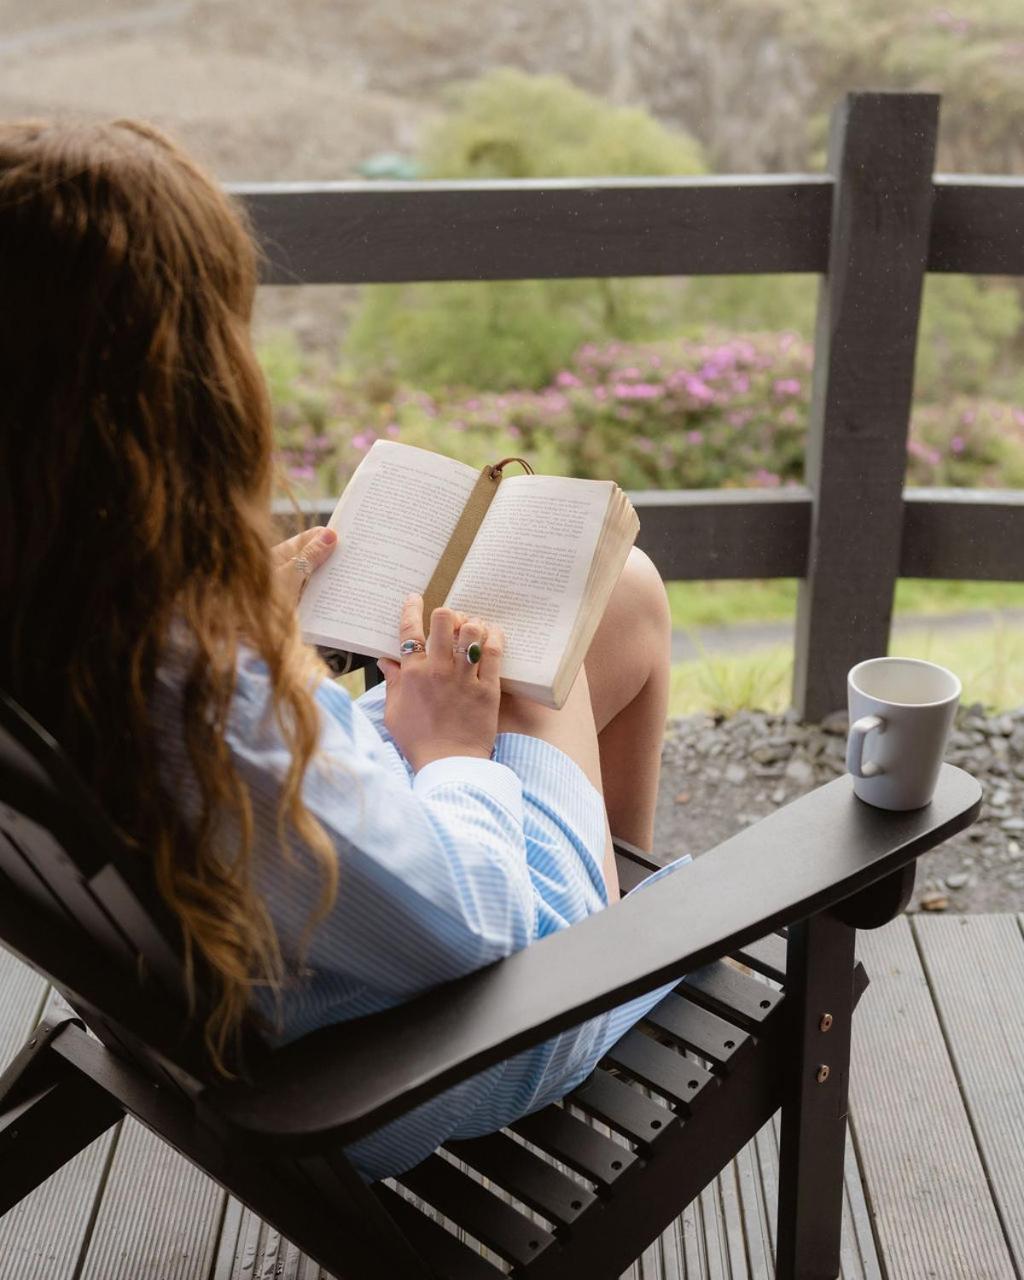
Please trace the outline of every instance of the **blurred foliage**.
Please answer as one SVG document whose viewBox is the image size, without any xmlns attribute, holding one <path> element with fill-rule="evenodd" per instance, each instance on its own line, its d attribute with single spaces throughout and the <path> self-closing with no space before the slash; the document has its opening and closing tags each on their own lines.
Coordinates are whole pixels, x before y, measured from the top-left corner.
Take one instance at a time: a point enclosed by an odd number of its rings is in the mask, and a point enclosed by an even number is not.
<svg viewBox="0 0 1024 1280">
<path fill-rule="evenodd" d="M 390 377 L 433 391 L 460 386 L 502 390 L 544 387 L 586 342 L 644 341 L 672 334 L 699 335 L 710 326 L 738 331 L 790 331 L 811 336 L 817 286 L 813 276 L 738 276 L 675 280 L 574 280 L 452 283 L 382 286 L 365 289 L 345 345 L 351 368 L 375 368 Z M 502 68 L 449 90 L 450 113 L 440 118 L 424 142 L 419 164 L 428 177 L 448 179 L 528 179 L 578 176 L 695 174 L 703 170 L 700 149 L 688 136 L 670 131 L 640 109 L 614 107 L 561 79 Z M 922 314 L 916 385 L 920 400 L 976 393 L 1000 381 L 1006 394 L 1018 395 L 1010 357 L 1023 320 L 1017 287 L 955 275 L 928 279 Z M 845 0 L 826 0 L 836 12 L 840 32 L 858 25 Z M 800 12 L 805 0 L 778 0 L 781 15 Z M 939 24 L 932 33 L 941 44 L 954 38 L 952 28 Z M 889 19 L 886 30 L 904 31 L 904 19 Z M 832 34 L 821 31 L 814 38 L 832 41 Z"/>
<path fill-rule="evenodd" d="M 949 167 L 967 171 L 1000 173 L 1019 168 L 1024 157 L 1024 137 L 1019 126 L 1024 106 L 1024 77 L 1020 74 L 1024 49 L 1024 7 L 1019 0 L 959 0 L 948 5 L 925 0 L 831 0 L 740 0 L 740 5 L 774 6 L 789 39 L 805 50 L 814 70 L 814 90 L 818 111 L 824 113 L 841 94 L 854 87 L 936 91 L 943 94 L 940 160 Z"/>
<path fill-rule="evenodd" d="M 498 456 L 524 453 L 541 472 L 615 478 L 626 488 L 749 486 L 775 487 L 801 481 L 809 405 L 816 278 L 796 275 L 716 277 L 676 280 L 469 282 L 365 288 L 341 363 L 301 352 L 293 340 L 274 341 L 261 352 L 275 406 L 281 462 L 294 487 L 308 495 L 336 496 L 376 438 L 398 439 L 482 465 Z M 940 274 L 926 279 L 906 465 L 909 484 L 1024 487 L 1024 389 L 1021 292 L 1008 282 Z M 699 146 L 637 110 L 613 107 L 559 79 L 504 70 L 454 89 L 449 113 L 425 140 L 418 162 L 429 177 L 459 180 L 700 173 Z M 823 110 L 850 84 L 942 89 L 948 96 L 943 129 L 960 146 L 962 124 L 998 90 L 1008 104 L 1024 91 L 1000 72 L 986 88 L 987 67 L 1001 63 L 1019 28 L 1024 52 L 1024 5 L 965 4 L 953 12 L 913 2 L 894 15 L 876 0 L 815 0 L 813 22 L 809 0 L 762 0 L 776 9 L 791 38 L 815 49 L 816 103 Z M 773 659 L 735 669 L 718 661 L 694 664 L 687 675 L 695 705 L 742 706 L 785 701 L 788 678 L 784 661 Z M 792 611 L 792 584 L 768 584 L 775 605 L 733 584 L 711 584 L 700 600 L 723 620 Z M 975 169 L 1010 168 L 1023 135 L 999 120 L 979 129 Z M 902 608 L 987 607 L 989 596 L 967 599 L 943 584 L 900 584 Z M 694 584 L 676 584 L 672 606 L 677 622 L 709 626 L 712 617 L 690 618 Z M 1001 674 L 986 693 L 993 702 L 1007 696 Z M 971 584 L 972 591 L 1001 591 L 988 584 Z M 738 10 L 755 0 L 726 0 Z"/>
<path fill-rule="evenodd" d="M 582 343 L 590 340 L 647 338 L 677 326 L 682 290 L 678 282 L 586 279 L 384 286 L 366 290 L 348 336 L 347 352 L 357 367 L 371 365 L 429 389 L 458 385 L 501 389 L 543 386 Z M 420 164 L 425 177 L 436 179 L 518 179 L 602 176 L 665 176 L 703 173 L 701 148 L 687 135 L 669 130 L 640 109 L 615 107 L 555 76 L 538 76 L 505 68 L 449 90 L 450 109 L 424 141 Z"/>
<path fill-rule="evenodd" d="M 1020 378 L 1017 341 L 1024 318 L 1019 290 L 1014 286 L 961 275 L 929 275 L 925 283 L 916 360 L 915 382 L 918 400 L 943 399 L 953 393 L 994 392 L 1024 399 L 1024 380 Z"/>
<path fill-rule="evenodd" d="M 812 346 L 794 332 L 737 334 L 706 330 L 698 336 L 648 343 L 584 343 L 544 388 L 503 391 L 464 389 L 429 392 L 377 371 L 361 376 L 332 369 L 298 354 L 294 344 L 279 343 L 263 352 L 273 389 L 281 458 L 292 480 L 320 494 L 335 495 L 376 438 L 391 438 L 459 457 L 476 466 L 509 454 L 526 453 L 540 472 L 615 479 L 625 488 L 779 487 L 802 479 L 810 395 Z M 907 449 L 908 484 L 1024 487 L 1024 412 L 1011 401 L 952 392 L 914 407 Z"/>
<path fill-rule="evenodd" d="M 950 631 L 937 625 L 901 631 L 897 645 L 900 655 L 925 659 L 957 672 L 963 683 L 962 705 L 978 702 L 990 710 L 1004 710 L 1024 706 L 1024 627 L 996 619 L 993 625 L 968 631 Z M 791 700 L 793 648 L 785 643 L 737 655 L 708 655 L 673 665 L 670 689 L 669 716 L 678 716 L 703 711 L 730 716 L 742 710 L 784 711 Z"/>
<path fill-rule="evenodd" d="M 429 177 L 451 179 L 520 179 L 623 175 L 686 175 L 705 171 L 700 146 L 685 134 L 669 130 L 640 108 L 614 106 L 579 88 L 562 76 L 538 75 L 502 67 L 472 81 L 451 86 L 446 96 L 449 110 L 426 139 L 421 153 L 424 170 Z"/>
<path fill-rule="evenodd" d="M 798 580 L 793 579 L 680 581 L 666 584 L 675 628 L 717 628 L 743 623 L 792 620 L 797 608 Z M 1024 611 L 1024 583 L 900 578 L 896 584 L 894 615 L 940 615 L 987 612 L 999 615 L 1005 610 Z"/>
</svg>

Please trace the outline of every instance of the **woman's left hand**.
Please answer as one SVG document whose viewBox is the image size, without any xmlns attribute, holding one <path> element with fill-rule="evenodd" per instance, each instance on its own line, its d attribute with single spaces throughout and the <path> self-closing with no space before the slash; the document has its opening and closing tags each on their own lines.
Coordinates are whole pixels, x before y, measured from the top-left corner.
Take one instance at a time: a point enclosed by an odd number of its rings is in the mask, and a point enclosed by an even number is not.
<svg viewBox="0 0 1024 1280">
<path fill-rule="evenodd" d="M 288 599 L 297 604 L 303 589 L 311 574 L 330 557 L 337 543 L 337 535 L 333 530 L 323 527 L 315 527 L 300 533 L 273 547 L 271 552 L 277 578 Z"/>
</svg>

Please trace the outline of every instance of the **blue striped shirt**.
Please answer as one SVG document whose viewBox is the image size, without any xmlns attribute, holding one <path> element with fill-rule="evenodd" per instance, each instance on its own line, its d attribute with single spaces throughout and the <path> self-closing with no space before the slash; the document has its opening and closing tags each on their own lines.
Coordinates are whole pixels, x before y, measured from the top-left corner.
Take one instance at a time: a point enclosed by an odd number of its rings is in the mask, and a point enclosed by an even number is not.
<svg viewBox="0 0 1024 1280">
<path fill-rule="evenodd" d="M 353 701 L 343 688 L 325 681 L 315 695 L 322 712 L 320 751 L 305 775 L 303 799 L 338 851 L 340 887 L 330 912 L 304 943 L 303 931 L 317 905 L 321 884 L 311 852 L 294 837 L 286 854 L 278 842 L 277 804 L 289 756 L 271 713 L 266 667 L 250 654 L 241 661 L 227 735 L 233 759 L 253 799 L 256 885 L 266 901 L 291 975 L 279 998 L 264 989 L 254 995 L 255 1006 L 274 1027 L 272 1040 L 282 1045 L 325 1025 L 379 1011 L 508 955 L 605 907 L 603 800 L 573 760 L 541 739 L 515 734 L 499 734 L 493 759 L 451 758 L 435 761 L 415 774 L 383 728 L 383 686 Z M 607 1049 L 662 996 L 659 990 L 584 1024 L 446 1091 L 352 1146 L 347 1152 L 363 1175 L 372 1180 L 402 1171 L 421 1160 L 445 1139 L 486 1134 L 564 1095 L 587 1076 Z M 199 802 L 181 731 L 180 681 L 169 664 L 161 672 L 153 707 L 167 775 L 187 815 Z"/>
</svg>

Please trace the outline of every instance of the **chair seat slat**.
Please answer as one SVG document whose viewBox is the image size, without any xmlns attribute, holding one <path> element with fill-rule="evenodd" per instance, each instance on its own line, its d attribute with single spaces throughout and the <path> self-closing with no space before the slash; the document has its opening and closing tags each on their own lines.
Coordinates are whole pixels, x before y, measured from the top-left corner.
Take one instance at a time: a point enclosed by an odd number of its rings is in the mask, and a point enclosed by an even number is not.
<svg viewBox="0 0 1024 1280">
<path fill-rule="evenodd" d="M 683 980 L 682 987 L 687 996 L 729 1020 L 734 1020 L 752 1030 L 757 1030 L 767 1017 L 783 998 L 783 993 L 723 962 L 715 962 L 691 973 Z"/>
<path fill-rule="evenodd" d="M 570 1102 L 631 1140 L 646 1146 L 655 1141 L 667 1127 L 679 1122 L 674 1112 L 645 1096 L 636 1088 L 617 1079 L 599 1068 L 576 1090 L 568 1097 Z"/>
<path fill-rule="evenodd" d="M 528 1264 L 554 1242 L 555 1237 L 438 1155 L 432 1155 L 397 1179 L 405 1187 L 509 1262 L 518 1265 Z"/>
<path fill-rule="evenodd" d="M 622 1173 L 637 1159 L 633 1152 L 557 1106 L 550 1106 L 514 1122 L 511 1129 L 533 1145 L 549 1154 L 602 1188 L 610 1188 Z"/>
<path fill-rule="evenodd" d="M 644 1021 L 672 1038 L 682 1046 L 719 1065 L 725 1065 L 749 1037 L 746 1031 L 686 998 L 684 994 L 670 993 L 645 1017 Z"/>
<path fill-rule="evenodd" d="M 683 1056 L 678 1050 L 659 1043 L 635 1028 L 619 1041 L 606 1056 L 606 1060 L 624 1069 L 639 1082 L 662 1094 L 689 1113 L 698 1101 L 706 1085 L 713 1084 L 714 1076 L 700 1065 Z"/>
<path fill-rule="evenodd" d="M 732 953 L 734 958 L 750 968 L 776 982 L 785 984 L 787 957 L 787 941 L 776 934 L 772 934 L 744 946 Z"/>
<path fill-rule="evenodd" d="M 681 1046 L 720 1066 L 728 1066 L 734 1053 L 749 1040 L 749 1034 L 729 1021 L 676 993 L 672 992 L 644 1018 L 645 1023 L 670 1037 Z"/>
<path fill-rule="evenodd" d="M 557 1224 L 568 1226 L 597 1199 L 591 1191 L 504 1133 L 497 1133 L 474 1139 L 446 1144 L 446 1149 L 453 1155 L 536 1211 Z"/>
<path fill-rule="evenodd" d="M 616 859 L 620 891 L 624 895 L 630 893 L 652 873 L 648 867 L 633 860 L 621 857 Z"/>
<path fill-rule="evenodd" d="M 501 1280 L 504 1273 L 490 1263 L 477 1251 L 465 1244 L 390 1188 L 379 1183 L 374 1189 L 374 1193 L 416 1251 L 437 1275 L 443 1276 L 448 1280 Z"/>
</svg>

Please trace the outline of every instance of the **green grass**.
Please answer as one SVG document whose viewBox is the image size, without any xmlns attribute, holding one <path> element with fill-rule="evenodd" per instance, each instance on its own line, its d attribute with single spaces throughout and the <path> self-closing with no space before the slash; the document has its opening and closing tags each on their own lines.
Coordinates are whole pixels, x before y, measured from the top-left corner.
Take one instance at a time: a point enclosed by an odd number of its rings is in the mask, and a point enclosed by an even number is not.
<svg viewBox="0 0 1024 1280">
<path fill-rule="evenodd" d="M 900 637 L 893 648 L 900 656 L 924 658 L 953 670 L 964 684 L 963 703 L 979 702 L 992 709 L 1000 710 L 1024 706 L 1024 627 L 997 621 L 993 625 L 966 632 L 948 632 L 940 626 L 921 629 Z M 684 715 L 702 711 L 731 715 L 742 709 L 782 711 L 789 705 L 793 658 L 790 645 L 779 645 L 740 655 L 710 655 L 673 666 L 669 714 Z"/>
<path fill-rule="evenodd" d="M 674 626 L 678 629 L 727 626 L 735 623 L 782 620 L 793 617 L 797 599 L 797 582 L 794 578 L 762 581 L 675 582 L 667 584 Z M 935 614 L 1024 607 L 1024 583 L 1005 583 L 902 579 L 897 584 L 895 610 L 897 614 Z"/>
<path fill-rule="evenodd" d="M 916 628 L 894 641 L 894 653 L 931 660 L 956 672 L 964 683 L 964 702 L 980 702 L 993 709 L 1024 707 L 1024 626 L 996 619 L 989 625 L 966 631 L 953 631 L 939 624 Z M 729 715 L 743 709 L 782 711 L 789 705 L 792 678 L 793 652 L 788 643 L 739 654 L 718 655 L 707 653 L 696 660 L 673 664 L 669 714 L 684 715 L 704 711 Z M 792 618 L 796 600 L 796 580 L 669 583 L 674 625 L 683 629 Z M 1024 607 L 1024 583 L 941 582 L 905 579 L 898 583 L 896 604 L 898 613 L 924 615 Z M 342 681 L 356 697 L 362 690 L 361 674 Z"/>
</svg>

